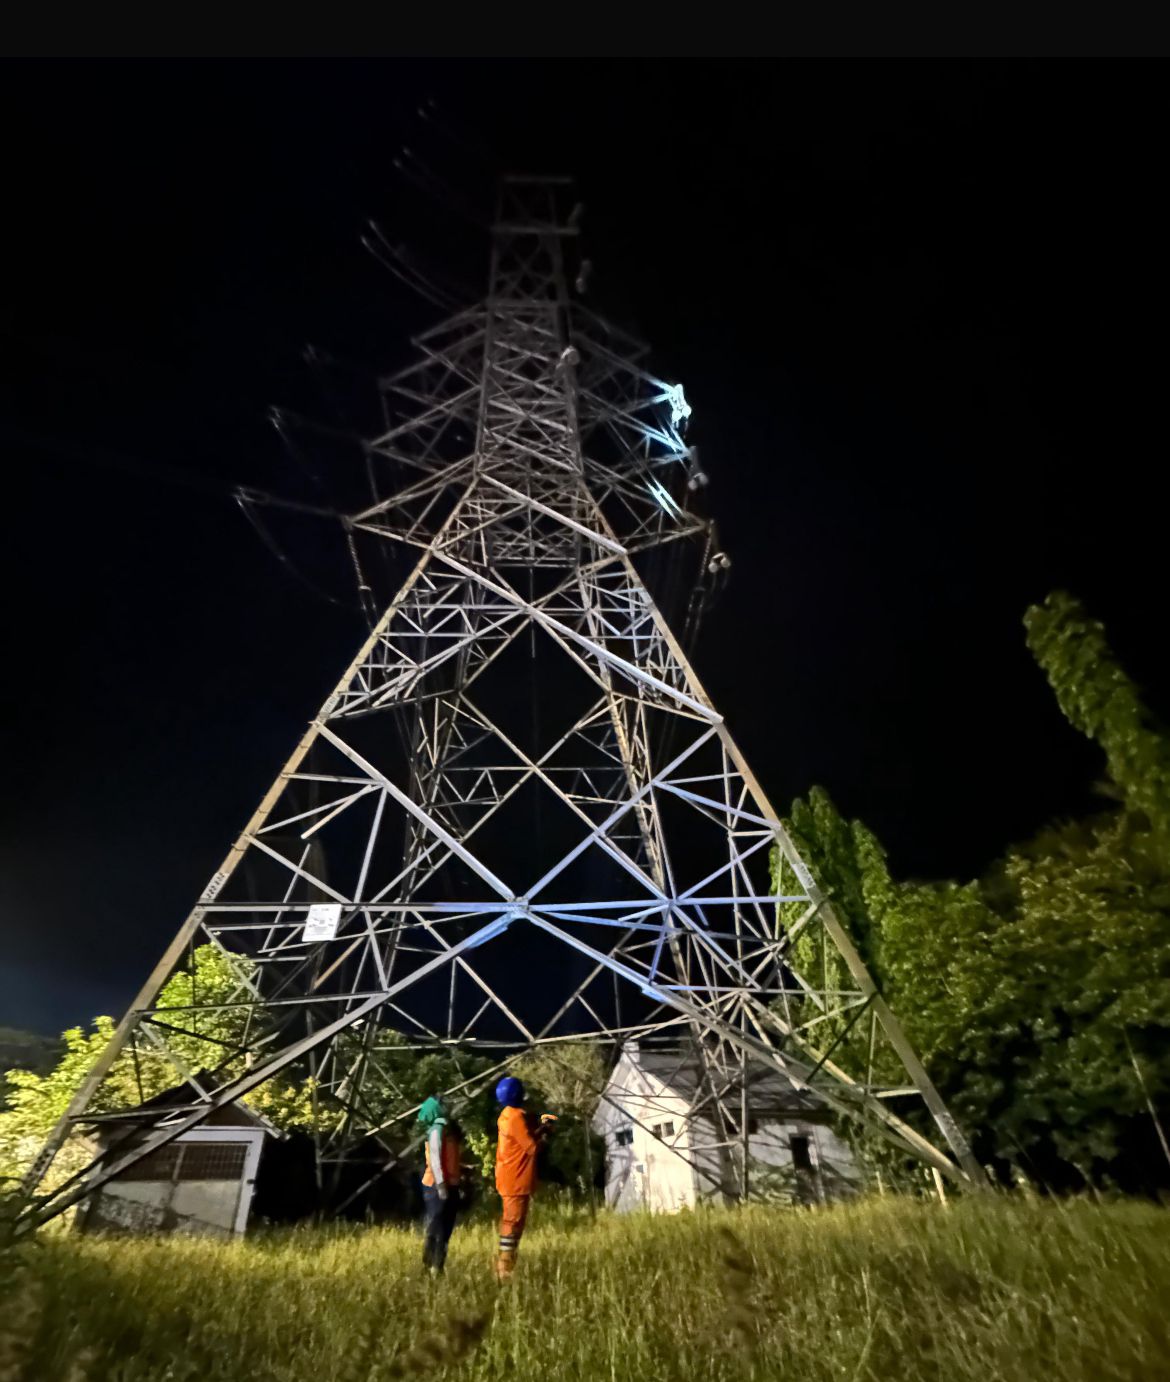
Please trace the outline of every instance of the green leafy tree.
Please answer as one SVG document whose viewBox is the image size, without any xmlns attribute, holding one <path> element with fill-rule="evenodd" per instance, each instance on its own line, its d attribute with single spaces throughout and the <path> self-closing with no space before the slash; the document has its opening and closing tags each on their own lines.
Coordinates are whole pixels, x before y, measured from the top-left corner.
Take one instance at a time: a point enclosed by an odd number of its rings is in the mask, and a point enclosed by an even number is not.
<svg viewBox="0 0 1170 1382">
<path fill-rule="evenodd" d="M 558 1114 L 571 1113 L 589 1120 L 595 1112 L 610 1072 L 609 1065 L 603 1053 L 594 1045 L 584 1042 L 566 1042 L 537 1047 L 520 1058 L 515 1064 L 514 1073 L 532 1089 L 539 1092 L 541 1101 Z"/>
<path fill-rule="evenodd" d="M 1028 645 L 1052 687 L 1062 712 L 1074 727 L 1098 744 L 1104 753 L 1110 781 L 1120 793 L 1128 811 L 1141 816 L 1160 852 L 1170 848 L 1170 735 L 1155 722 L 1135 685 L 1120 666 L 1107 642 L 1102 624 L 1090 618 L 1082 605 L 1065 592 L 1053 592 L 1041 605 L 1030 608 L 1024 618 Z"/>
<path fill-rule="evenodd" d="M 175 973 L 158 994 L 158 1045 L 143 1039 L 123 1049 L 89 1105 L 96 1114 L 132 1108 L 182 1082 L 185 1075 L 222 1066 L 228 1076 L 244 1067 L 239 1050 L 247 1010 L 237 1004 L 251 973 L 248 962 L 207 944 L 194 950 L 186 967 Z M 0 1115 L 0 1176 L 22 1177 L 112 1037 L 116 1026 L 112 1018 L 100 1015 L 87 1028 L 75 1027 L 61 1035 L 62 1055 L 46 1073 L 21 1068 L 6 1072 L 8 1096 Z M 272 1081 L 247 1097 L 250 1103 L 282 1127 L 310 1125 L 310 1088 Z M 62 1150 L 54 1166 L 52 1183 L 57 1183 L 87 1163 L 94 1151 L 87 1138 L 76 1136 Z"/>
<path fill-rule="evenodd" d="M 0 1113 L 0 1176 L 23 1177 L 79 1086 L 111 1038 L 115 1024 L 109 1017 L 98 1017 L 90 1030 L 75 1026 L 62 1035 L 64 1051 L 56 1066 L 45 1075 L 22 1069 L 7 1071 L 8 1096 L 6 1107 Z M 103 1102 L 96 1111 L 108 1111 L 113 1107 L 130 1107 L 136 1102 L 133 1072 L 124 1065 L 105 1082 Z M 63 1178 L 81 1167 L 89 1158 L 86 1142 L 76 1138 L 61 1154 L 56 1171 Z"/>
<path fill-rule="evenodd" d="M 1029 643 L 1071 723 L 1101 744 L 1115 806 L 1096 817 L 1050 829 L 1010 851 L 974 883 L 895 881 L 877 838 L 860 822 L 847 822 L 819 788 L 792 808 L 790 830 L 942 1092 L 986 1159 L 1023 1164 L 1031 1175 L 1054 1185 L 1115 1182 L 1147 1187 L 1170 1171 L 1158 1140 L 1170 1100 L 1170 737 L 1156 725 L 1109 649 L 1102 631 L 1069 596 L 1055 595 L 1026 615 Z M 838 957 L 817 955 L 817 928 L 809 928 L 792 945 L 802 972 L 820 963 L 827 980 L 845 975 Z M 834 1058 L 856 1075 L 863 1056 L 856 1036 L 841 1045 Z M 780 902 L 780 922 L 791 927 L 800 909 Z M 896 1072 L 879 1064 L 880 1078 Z"/>
<path fill-rule="evenodd" d="M 515 1071 L 530 1090 L 530 1104 L 555 1112 L 558 1122 L 545 1153 L 547 1170 L 579 1197 L 592 1199 L 598 1172 L 604 1165 L 604 1142 L 592 1132 L 592 1120 L 610 1072 L 610 1063 L 595 1045 L 574 1042 L 552 1044 L 534 1049 L 516 1062 Z"/>
<path fill-rule="evenodd" d="M 1140 1184 L 1158 1166 L 1157 1130 L 1170 1104 L 1170 879 L 1146 830 L 1134 830 L 1132 816 L 1120 813 L 1046 832 L 1030 845 L 1012 851 L 999 868 L 994 886 L 1002 916 L 989 959 L 998 982 L 984 1009 L 983 1025 L 996 1036 L 993 1048 L 999 1096 L 987 1105 L 1001 1156 L 1013 1147 L 1043 1174 L 1059 1180 L 1058 1162 L 1074 1166 L 1088 1180 Z"/>
<path fill-rule="evenodd" d="M 975 884 L 899 883 L 891 877 L 884 848 L 864 823 L 846 821 L 823 789 L 814 788 L 806 801 L 796 800 L 785 826 L 821 886 L 936 1082 L 956 1093 L 947 1076 L 981 1063 L 979 1028 L 970 1015 L 979 1010 L 993 981 L 989 974 L 967 958 L 982 951 L 993 919 Z M 814 1041 L 821 1051 L 834 1044 L 832 1059 L 856 1079 L 896 1085 L 905 1082 L 904 1070 L 892 1049 L 879 1040 L 871 1047 L 868 1021 L 847 1028 L 847 1016 L 817 1022 Z M 795 969 L 827 990 L 853 986 L 847 967 L 815 921 L 798 934 L 791 948 Z M 904 1155 L 860 1132 L 852 1120 L 834 1120 L 838 1131 L 864 1161 L 896 1182 L 912 1173 Z M 794 928 L 807 904 L 779 904 L 781 924 Z M 817 1016 L 808 1000 L 789 1013 L 796 1018 Z M 896 1111 L 926 1129 L 916 1109 Z M 773 858 L 774 882 L 781 871 L 778 858 Z M 965 1111 L 980 1119 L 983 1106 Z"/>
</svg>

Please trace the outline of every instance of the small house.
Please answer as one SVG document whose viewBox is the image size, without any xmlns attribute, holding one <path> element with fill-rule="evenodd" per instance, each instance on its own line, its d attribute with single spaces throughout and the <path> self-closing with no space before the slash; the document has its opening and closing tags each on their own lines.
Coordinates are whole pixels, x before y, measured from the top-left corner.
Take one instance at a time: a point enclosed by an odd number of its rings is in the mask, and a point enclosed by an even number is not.
<svg viewBox="0 0 1170 1382">
<path fill-rule="evenodd" d="M 746 1164 L 747 1198 L 812 1203 L 849 1196 L 861 1181 L 850 1150 L 832 1131 L 826 1109 L 809 1092 L 799 1090 L 776 1069 L 748 1064 L 745 1097 L 743 1074 L 718 1089 L 718 1100 L 693 1051 L 641 1050 L 636 1042 L 626 1044 L 610 1077 L 593 1120 L 594 1131 L 605 1141 L 607 1206 L 622 1212 L 641 1208 L 670 1213 L 705 1201 L 726 1202 L 741 1198 Z"/>
<path fill-rule="evenodd" d="M 267 1121 L 238 1102 L 212 1112 L 205 1122 L 154 1150 L 102 1186 L 85 1202 L 76 1224 L 81 1231 L 170 1232 L 232 1237 L 246 1231 L 264 1142 L 277 1133 Z M 117 1138 L 120 1154 L 133 1145 L 134 1138 L 122 1145 L 126 1123 L 99 1128 L 97 1139 L 103 1149 Z M 143 1112 L 190 1099 L 190 1090 L 168 1091 L 141 1106 Z M 134 1136 L 144 1140 L 147 1130 Z"/>
</svg>

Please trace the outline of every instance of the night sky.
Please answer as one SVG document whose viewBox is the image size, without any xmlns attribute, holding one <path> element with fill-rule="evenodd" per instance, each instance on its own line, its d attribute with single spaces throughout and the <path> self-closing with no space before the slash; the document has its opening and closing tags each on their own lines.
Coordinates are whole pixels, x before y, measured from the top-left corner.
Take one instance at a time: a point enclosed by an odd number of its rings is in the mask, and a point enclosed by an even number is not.
<svg viewBox="0 0 1170 1382">
<path fill-rule="evenodd" d="M 879 833 L 900 875 L 973 877 L 1005 847 L 1051 820 L 1091 809 L 1100 756 L 1065 723 L 1023 643 L 1023 610 L 1056 586 L 1085 599 L 1160 715 L 1170 711 L 1164 421 L 1170 315 L 1164 201 L 1167 118 L 1164 73 L 1142 64 L 245 63 L 8 64 L 1 96 L 6 142 L 0 425 L 7 509 L 3 832 L 0 838 L 0 1022 L 50 1031 L 126 1004 L 350 656 L 363 628 L 333 528 L 310 522 L 280 532 L 291 566 L 274 558 L 230 498 L 236 482 L 317 499 L 331 487 L 326 459 L 288 456 L 266 418 L 273 403 L 343 426 L 374 430 L 372 375 L 402 361 L 408 335 L 440 315 L 378 266 L 358 245 L 368 216 L 449 276 L 483 286 L 487 245 L 392 166 L 404 143 L 461 196 L 475 197 L 491 169 L 572 173 L 579 179 L 596 306 L 653 343 L 658 373 L 684 382 L 732 577 L 697 646 L 696 668 L 776 803 L 820 785 Z M 360 370 L 307 367 L 306 343 Z M 459 141 L 417 117 L 431 96 Z"/>
</svg>

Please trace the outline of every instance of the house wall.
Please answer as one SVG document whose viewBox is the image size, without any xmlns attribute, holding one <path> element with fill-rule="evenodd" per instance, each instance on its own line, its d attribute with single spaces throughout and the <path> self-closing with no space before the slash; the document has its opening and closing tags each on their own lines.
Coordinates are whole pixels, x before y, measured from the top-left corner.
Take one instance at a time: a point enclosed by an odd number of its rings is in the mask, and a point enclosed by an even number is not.
<svg viewBox="0 0 1170 1382">
<path fill-rule="evenodd" d="M 606 1206 L 621 1212 L 642 1209 L 658 1212 L 673 1212 L 696 1203 L 695 1175 L 691 1165 L 686 1101 L 632 1064 L 626 1054 L 621 1057 L 594 1118 L 594 1130 L 606 1140 Z M 617 1136 L 623 1129 L 632 1135 L 632 1142 L 623 1146 Z M 652 1128 L 664 1127 L 663 1139 L 653 1137 Z M 673 1135 L 665 1134 L 667 1124 L 673 1125 Z"/>
<path fill-rule="evenodd" d="M 852 1154 L 827 1124 L 814 1119 L 795 1117 L 790 1119 L 764 1121 L 748 1140 L 748 1167 L 749 1199 L 786 1200 L 796 1202 L 816 1202 L 846 1197 L 859 1187 L 860 1179 Z M 807 1138 L 810 1171 L 798 1170 L 794 1163 L 793 1138 Z M 737 1193 L 743 1155 L 738 1147 L 733 1149 L 732 1160 Z"/>
<path fill-rule="evenodd" d="M 242 1188 L 239 1181 L 200 1181 L 174 1185 L 164 1182 L 121 1182 L 113 1181 L 99 1191 L 86 1219 L 85 1231 L 176 1232 L 228 1237 L 233 1234 Z"/>
<path fill-rule="evenodd" d="M 719 1138 L 713 1122 L 704 1118 L 688 1118 L 689 1098 L 673 1091 L 624 1052 L 612 1075 L 594 1120 L 594 1129 L 606 1140 L 606 1206 L 621 1212 L 638 1209 L 669 1213 L 702 1201 L 722 1201 L 738 1194 L 741 1165 L 740 1147 L 732 1147 L 730 1158 L 718 1147 Z M 749 1139 L 749 1197 L 794 1202 L 815 1202 L 850 1195 L 860 1182 L 851 1153 L 827 1125 L 814 1117 L 765 1120 Z M 806 1138 L 811 1169 L 798 1171 L 793 1162 L 792 1138 Z M 617 1135 L 625 1128 L 633 1138 L 624 1146 Z M 654 1126 L 664 1126 L 663 1139 L 653 1137 Z M 673 1136 L 665 1136 L 665 1124 L 673 1124 Z"/>
<path fill-rule="evenodd" d="M 689 1121 L 689 1135 L 693 1160 L 700 1173 L 696 1176 L 697 1198 L 703 1201 L 718 1203 L 738 1200 L 741 1190 L 743 1151 L 742 1142 L 733 1130 L 734 1144 L 728 1147 L 718 1125 L 710 1115 L 693 1117 Z M 810 1158 L 817 1164 L 816 1127 L 794 1120 L 765 1122 L 748 1138 L 749 1178 L 749 1194 L 762 1198 L 777 1196 L 781 1183 L 792 1179 L 792 1136 L 809 1137 Z M 815 1187 L 816 1175 L 808 1179 Z"/>
</svg>

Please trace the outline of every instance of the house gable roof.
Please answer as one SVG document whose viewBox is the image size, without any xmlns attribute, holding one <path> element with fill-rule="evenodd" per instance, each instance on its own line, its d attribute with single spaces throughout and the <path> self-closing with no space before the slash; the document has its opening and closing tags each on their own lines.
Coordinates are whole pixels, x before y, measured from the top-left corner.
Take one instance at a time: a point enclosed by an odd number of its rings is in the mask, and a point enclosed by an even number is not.
<svg viewBox="0 0 1170 1382">
<path fill-rule="evenodd" d="M 710 1101 L 710 1090 L 705 1084 L 697 1057 L 691 1052 L 640 1049 L 632 1043 L 624 1049 L 607 1088 L 608 1097 L 619 1103 L 623 1093 L 632 1100 L 648 1097 L 641 1081 L 630 1077 L 644 1076 L 655 1089 L 682 1099 L 689 1105 L 699 1104 L 700 1117 L 703 1104 Z M 750 1062 L 747 1069 L 748 1101 L 755 1117 L 807 1116 L 824 1108 L 812 1093 L 800 1090 L 780 1072 L 759 1062 Z M 739 1103 L 744 1082 L 737 1074 L 720 1091 L 721 1097 Z"/>
<path fill-rule="evenodd" d="M 281 1139 L 284 1134 L 268 1120 L 239 1101 L 234 1101 L 208 1114 L 200 1126 L 212 1127 L 257 1129 Z M 119 1115 L 119 1124 L 124 1125 L 123 1121 L 141 1113 L 144 1125 L 154 1126 L 156 1121 L 149 1116 L 170 1108 L 191 1108 L 195 1102 L 191 1085 L 184 1084 L 170 1088 L 144 1101 L 134 1109 L 122 1111 Z M 96 1130 L 98 1138 L 107 1138 L 114 1134 L 114 1127 L 98 1122 Z M 199 1074 L 194 1078 L 204 1083 Z"/>
</svg>

